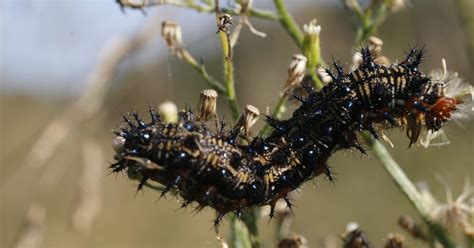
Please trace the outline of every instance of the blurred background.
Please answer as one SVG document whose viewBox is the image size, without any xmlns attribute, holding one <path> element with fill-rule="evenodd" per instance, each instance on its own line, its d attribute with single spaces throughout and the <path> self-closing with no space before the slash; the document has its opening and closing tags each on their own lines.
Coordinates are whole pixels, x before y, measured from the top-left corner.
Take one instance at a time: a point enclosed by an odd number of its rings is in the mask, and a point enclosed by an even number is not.
<svg viewBox="0 0 474 248">
<path fill-rule="evenodd" d="M 120 175 L 108 175 L 107 167 L 113 158 L 111 129 L 117 128 L 121 120 L 120 114 L 134 109 L 144 114 L 148 106 L 156 106 L 169 99 L 183 109 L 186 103 L 196 106 L 200 90 L 209 88 L 199 74 L 186 63 L 171 55 L 160 35 L 161 21 L 173 20 L 181 24 L 185 46 L 196 58 L 202 58 L 210 74 L 222 79 L 220 44 L 216 32 L 214 15 L 171 6 L 159 6 L 146 9 L 146 16 L 139 10 L 126 9 L 124 13 L 113 0 L 3 0 L 0 4 L 1 11 L 0 176 L 0 247 L 12 247 L 26 233 L 38 236 L 43 247 L 219 247 L 212 227 L 213 213 L 210 209 L 195 215 L 191 210 L 178 209 L 180 205 L 174 198 L 158 200 L 159 194 L 149 189 L 135 195 L 135 183 Z M 363 156 L 355 152 L 339 152 L 329 160 L 338 179 L 334 185 L 321 177 L 303 186 L 301 198 L 296 201 L 294 231 L 306 237 L 311 247 L 320 247 L 328 239 L 338 240 L 347 223 L 355 221 L 365 230 L 372 241 L 379 247 L 388 232 L 403 232 L 397 224 L 399 216 L 408 214 L 416 217 L 416 212 L 373 156 Z M 448 69 L 457 72 L 468 82 L 474 82 L 474 65 L 468 49 L 469 39 L 456 1 L 411 0 L 407 6 L 387 19 L 377 35 L 384 41 L 383 54 L 392 60 L 403 58 L 410 45 L 425 45 L 428 57 L 422 67 L 426 72 L 440 67 L 442 57 L 447 60 Z M 262 112 L 274 106 L 287 77 L 287 68 L 293 54 L 300 51 L 277 22 L 251 18 L 254 27 L 268 34 L 266 38 L 256 37 L 245 27 L 234 50 L 236 87 L 240 105 L 249 104 L 257 106 Z M 389 135 L 396 147 L 389 150 L 414 182 L 425 181 L 440 201 L 445 201 L 445 191 L 440 176 L 458 196 L 467 178 L 474 179 L 473 154 L 473 121 L 449 128 L 450 145 L 425 149 L 420 147 L 407 149 L 408 141 L 402 131 L 392 130 Z M 316 18 L 322 27 L 321 40 L 322 57 L 328 62 L 333 58 L 350 63 L 352 59 L 351 50 L 355 35 L 354 21 L 339 1 L 287 0 L 288 8 L 300 26 Z M 268 248 L 275 245 L 275 223 L 263 217 L 259 227 Z M 218 105 L 219 114 L 231 119 L 225 99 L 221 96 Z M 256 0 L 253 5 L 261 9 L 275 10 L 270 0 Z M 420 246 L 419 240 L 407 239 L 411 248 Z M 227 230 L 230 222 L 224 221 L 222 230 Z M 264 125 L 261 120 L 253 130 L 258 130 Z"/>
</svg>

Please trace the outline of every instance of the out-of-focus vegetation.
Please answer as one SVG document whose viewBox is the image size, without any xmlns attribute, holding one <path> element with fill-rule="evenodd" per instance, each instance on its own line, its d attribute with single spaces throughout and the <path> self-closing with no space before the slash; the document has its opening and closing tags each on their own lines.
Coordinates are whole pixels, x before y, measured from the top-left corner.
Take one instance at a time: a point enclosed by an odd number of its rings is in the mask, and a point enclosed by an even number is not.
<svg viewBox="0 0 474 248">
<path fill-rule="evenodd" d="M 190 209 L 174 211 L 181 205 L 174 199 L 163 199 L 156 203 L 159 195 L 151 190 L 135 195 L 135 185 L 128 180 L 112 175 L 108 176 L 106 169 L 113 153 L 110 144 L 113 135 L 109 130 L 118 126 L 121 113 L 134 109 L 144 112 L 149 105 L 155 106 L 166 100 L 171 100 L 182 108 L 186 102 L 194 106 L 198 99 L 198 91 L 208 87 L 198 73 L 183 62 L 163 50 L 141 60 L 131 53 L 121 65 L 119 72 L 111 77 L 112 86 L 104 98 L 104 105 L 85 121 L 73 127 L 71 134 L 46 163 L 39 167 L 24 160 L 33 145 L 52 119 L 62 115 L 75 100 L 61 95 L 39 97 L 33 92 L 18 94 L 13 91 L 1 92 L 0 208 L 0 246 L 7 247 L 14 245 L 23 230 L 25 216 L 33 215 L 33 221 L 44 223 L 42 247 L 215 247 L 219 245 L 211 228 L 214 213 L 208 209 L 195 216 Z M 336 241 L 348 222 L 356 221 L 366 232 L 376 246 L 380 247 L 388 232 L 404 233 L 397 223 L 401 215 L 416 216 L 416 212 L 373 157 L 348 152 L 335 154 L 330 161 L 337 175 L 335 185 L 319 178 L 303 187 L 302 196 L 296 202 L 293 231 L 304 236 L 312 248 Z M 473 58 L 469 51 L 470 37 L 474 31 L 469 28 L 457 1 L 412 1 L 409 5 L 392 16 L 381 26 L 378 35 L 384 42 L 383 53 L 392 60 L 402 58 L 410 45 L 425 45 L 428 55 L 423 67 L 427 71 L 440 67 L 441 57 L 446 59 L 450 70 L 456 71 L 468 81 L 474 82 Z M 258 19 L 251 19 L 254 26 L 268 35 L 262 39 L 244 29 L 234 50 L 235 82 L 240 105 L 251 104 L 262 110 L 274 106 L 287 77 L 287 66 L 293 54 L 298 53 L 298 48 L 277 23 Z M 444 198 L 444 187 L 435 177 L 440 176 L 458 196 L 467 177 L 473 179 L 474 125 L 468 122 L 448 129 L 451 145 L 425 149 L 418 146 L 407 150 L 407 141 L 397 129 L 388 133 L 396 147 L 389 150 L 413 181 L 426 181 L 439 200 Z M 320 38 L 322 57 L 326 62 L 333 58 L 350 63 L 352 59 L 352 46 L 356 35 L 351 25 L 353 21 L 341 4 L 322 4 L 315 0 L 300 4 L 292 2 L 287 3 L 297 23 L 301 25 L 317 17 L 322 29 Z M 189 24 L 181 21 L 188 50 L 194 55 L 204 59 L 209 73 L 221 77 L 220 46 L 215 31 L 214 14 L 201 14 L 210 26 L 204 30 L 190 30 L 185 27 Z M 91 228 L 82 233 L 73 218 L 85 186 L 89 183 L 83 176 L 84 164 L 102 164 L 101 176 L 96 179 L 99 207 Z M 263 239 L 271 246 L 275 245 L 275 223 L 262 218 L 259 224 Z M 103 148 L 103 156 L 83 149 L 92 145 L 84 140 L 85 136 L 95 137 L 93 143 Z M 143 23 L 155 21 L 158 26 L 165 18 L 154 16 L 154 9 L 148 9 Z M 231 119 L 225 99 L 221 97 L 218 103 L 219 114 Z M 149 41 L 149 46 L 165 48 L 164 41 L 157 35 Z M 409 247 L 422 246 L 421 242 L 406 235 Z M 194 10 L 176 9 L 177 14 L 187 15 Z M 2 79 L 2 87 L 16 83 Z M 253 130 L 259 130 L 264 124 L 260 121 Z M 90 161 L 83 158 L 95 159 L 103 157 L 103 161 Z M 224 221 L 224 228 L 230 224 Z M 76 82 L 83 79 L 70 79 Z"/>
</svg>

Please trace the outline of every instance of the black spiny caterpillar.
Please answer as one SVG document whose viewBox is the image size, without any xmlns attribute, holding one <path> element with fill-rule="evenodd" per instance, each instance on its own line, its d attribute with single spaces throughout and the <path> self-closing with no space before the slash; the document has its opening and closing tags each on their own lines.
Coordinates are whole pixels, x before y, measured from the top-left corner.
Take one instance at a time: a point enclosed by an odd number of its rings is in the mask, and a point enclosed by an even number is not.
<svg viewBox="0 0 474 248">
<path fill-rule="evenodd" d="M 270 205 L 272 209 L 277 201 L 283 198 L 291 206 L 287 198 L 289 192 L 298 188 L 305 182 L 321 174 L 333 179 L 327 162 L 332 153 L 340 149 L 355 148 L 365 153 L 357 140 L 356 132 L 367 130 L 377 137 L 380 130 L 393 127 L 405 127 L 411 144 L 417 141 L 423 125 L 430 131 L 437 131 L 448 121 L 461 104 L 461 100 L 445 96 L 443 92 L 444 83 L 431 79 L 418 69 L 423 56 L 422 50 L 412 49 L 402 62 L 386 66 L 375 63 L 370 49 L 362 49 L 363 63 L 351 73 L 345 74 L 340 66 L 335 62 L 336 72 L 326 70 L 333 81 L 317 92 L 310 85 L 304 85 L 309 94 L 307 98 L 297 98 L 302 104 L 287 121 L 267 118 L 267 123 L 273 127 L 273 132 L 267 137 L 249 138 L 247 143 L 238 141 L 240 127 L 227 131 L 221 126 L 214 132 L 202 121 L 197 120 L 190 109 L 182 113 L 177 123 L 164 123 L 154 110 L 150 108 L 151 122 L 145 123 L 135 113 L 133 121 L 125 117 L 127 127 L 118 132 L 115 140 L 116 160 L 110 167 L 116 172 L 126 170 L 129 176 L 140 181 L 139 190 L 149 179 L 165 186 L 163 193 L 172 192 L 184 198 L 185 204 L 197 202 L 200 209 L 209 206 L 217 211 L 216 225 L 227 212 L 234 212 L 240 215 L 241 211 L 252 206 Z"/>
</svg>

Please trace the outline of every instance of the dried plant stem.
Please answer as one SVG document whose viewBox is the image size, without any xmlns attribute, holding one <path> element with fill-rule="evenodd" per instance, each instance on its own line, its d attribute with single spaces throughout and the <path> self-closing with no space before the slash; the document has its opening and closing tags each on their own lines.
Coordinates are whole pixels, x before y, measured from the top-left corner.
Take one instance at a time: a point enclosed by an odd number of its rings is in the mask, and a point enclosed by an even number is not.
<svg viewBox="0 0 474 248">
<path fill-rule="evenodd" d="M 110 80 L 114 76 L 118 66 L 125 58 L 128 55 L 136 52 L 160 33 L 159 23 L 160 17 L 155 17 L 148 22 L 135 36 L 128 39 L 122 38 L 112 40 L 106 44 L 105 48 L 100 57 L 97 65 L 94 71 L 90 75 L 83 93 L 78 100 L 65 109 L 61 115 L 53 119 L 43 132 L 40 137 L 33 145 L 26 157 L 26 165 L 32 167 L 41 168 L 55 152 L 59 146 L 69 135 L 71 131 L 80 123 L 86 121 L 95 116 L 101 108 L 110 85 Z"/>
<path fill-rule="evenodd" d="M 184 0 L 146 0 L 142 7 L 150 6 L 155 5 L 168 5 L 190 9 L 196 10 L 196 11 L 204 13 L 211 13 L 215 11 L 215 6 L 213 1 L 206 1 L 207 5 L 195 3 L 197 2 L 193 0 L 182 1 Z M 271 20 L 278 20 L 280 16 L 270 11 L 262 10 L 251 8 L 248 13 L 249 17 L 254 17 L 262 19 Z M 221 9 L 221 13 L 226 13 L 232 15 L 238 15 L 240 14 L 237 10 L 233 9 Z M 125 3 L 127 1 L 121 0 Z"/>
<path fill-rule="evenodd" d="M 98 141 L 89 134 L 89 137 L 85 137 L 82 145 L 83 153 L 83 170 L 78 183 L 78 194 L 77 199 L 71 220 L 72 220 L 72 227 L 84 235 L 89 235 L 95 220 L 101 210 L 103 203 L 102 194 L 103 182 L 102 182 L 104 174 L 103 161 L 105 160 L 102 149 Z"/>
<path fill-rule="evenodd" d="M 274 3 L 277 10 L 280 16 L 279 20 L 281 24 L 282 25 L 299 48 L 302 49 L 303 47 L 303 41 L 304 37 L 299 27 L 291 15 L 288 11 L 285 5 L 282 0 L 274 0 Z"/>
<path fill-rule="evenodd" d="M 25 215 L 22 226 L 20 230 L 16 241 L 13 247 L 20 248 L 40 248 L 44 238 L 46 215 L 46 211 L 43 206 L 35 204 L 31 204 Z"/>
</svg>

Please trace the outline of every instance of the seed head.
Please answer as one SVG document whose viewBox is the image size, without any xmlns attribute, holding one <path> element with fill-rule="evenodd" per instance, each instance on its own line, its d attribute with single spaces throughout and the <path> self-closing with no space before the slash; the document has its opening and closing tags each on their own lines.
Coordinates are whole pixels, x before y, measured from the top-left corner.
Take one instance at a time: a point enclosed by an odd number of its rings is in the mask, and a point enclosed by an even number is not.
<svg viewBox="0 0 474 248">
<path fill-rule="evenodd" d="M 306 65 L 307 59 L 304 55 L 300 54 L 297 54 L 293 55 L 292 60 L 289 65 L 288 70 L 288 79 L 287 79 L 285 87 L 287 88 L 295 85 L 301 82 L 305 74 Z"/>
<path fill-rule="evenodd" d="M 211 89 L 207 89 L 202 91 L 201 92 L 198 105 L 198 120 L 203 121 L 207 121 L 213 117 L 216 117 L 216 109 L 217 99 L 218 95 L 216 91 Z"/>
<path fill-rule="evenodd" d="M 233 130 L 233 133 L 238 133 L 242 128 L 245 136 L 246 138 L 250 137 L 250 131 L 251 127 L 255 124 L 258 119 L 260 114 L 259 110 L 255 107 L 251 105 L 246 105 L 244 110 L 241 114 Z"/>
<path fill-rule="evenodd" d="M 183 47 L 182 34 L 181 28 L 176 22 L 172 21 L 163 21 L 162 24 L 162 36 L 164 39 L 168 48 L 170 48 L 173 54 L 175 54 Z"/>
<path fill-rule="evenodd" d="M 380 38 L 373 36 L 372 36 L 368 38 L 367 43 L 367 44 L 369 48 L 373 53 L 373 56 L 376 58 L 380 56 L 381 55 L 382 45 L 383 47 L 383 42 Z"/>
</svg>

